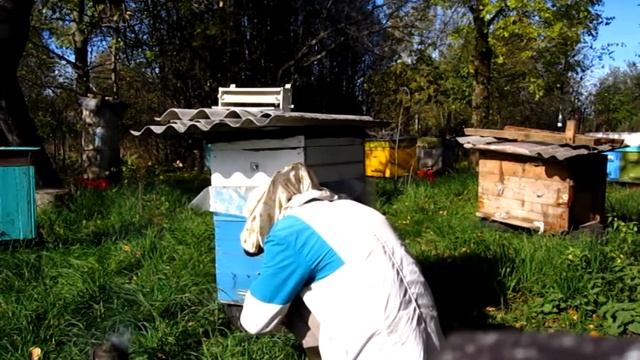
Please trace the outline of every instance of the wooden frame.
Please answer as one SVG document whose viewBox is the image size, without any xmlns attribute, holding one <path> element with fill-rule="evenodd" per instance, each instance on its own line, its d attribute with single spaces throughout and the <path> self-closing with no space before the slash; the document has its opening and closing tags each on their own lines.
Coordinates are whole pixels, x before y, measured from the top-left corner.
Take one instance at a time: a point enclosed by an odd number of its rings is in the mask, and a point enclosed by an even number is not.
<svg viewBox="0 0 640 360">
<path fill-rule="evenodd" d="M 511 126 L 507 126 L 502 130 L 489 129 L 469 128 L 464 129 L 466 135 L 511 139 L 521 141 L 541 142 L 555 144 L 571 143 L 569 144 L 596 146 L 605 145 L 620 146 L 624 143 L 624 139 L 619 139 L 601 138 L 578 134 L 575 133 L 576 125 L 575 121 L 567 121 L 567 129 L 564 133 L 551 131 Z"/>
</svg>

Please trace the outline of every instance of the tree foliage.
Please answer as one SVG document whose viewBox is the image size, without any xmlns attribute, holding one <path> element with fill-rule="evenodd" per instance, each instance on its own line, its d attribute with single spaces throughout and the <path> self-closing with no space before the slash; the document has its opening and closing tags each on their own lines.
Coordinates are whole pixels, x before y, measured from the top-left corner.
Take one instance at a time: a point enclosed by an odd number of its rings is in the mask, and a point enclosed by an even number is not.
<svg viewBox="0 0 640 360">
<path fill-rule="evenodd" d="M 595 130 L 602 131 L 638 131 L 640 128 L 640 67 L 637 63 L 634 62 L 627 64 L 626 69 L 614 68 L 599 80 L 593 95 L 593 105 Z"/>
<path fill-rule="evenodd" d="M 585 111 L 584 76 L 598 52 L 590 45 L 599 27 L 608 23 L 599 10 L 603 0 L 262 0 L 185 1 L 181 0 L 36 0 L 28 53 L 20 74 L 37 122 L 58 144 L 70 138 L 77 127 L 67 113 L 75 107 L 75 94 L 117 95 L 130 105 L 125 125 L 137 128 L 170 107 L 205 107 L 217 104 L 217 88 L 234 83 L 240 86 L 277 86 L 293 83 L 295 110 L 336 113 L 367 113 L 391 121 L 406 134 L 457 135 L 467 125 L 498 127 L 509 123 L 546 128 L 553 127 L 560 111 L 566 118 Z"/>
<path fill-rule="evenodd" d="M 374 77 L 381 78 L 388 77 L 395 81 L 389 84 L 394 88 L 387 92 L 375 91 L 377 110 L 390 114 L 388 103 L 400 104 L 401 88 L 411 89 L 412 101 L 404 101 L 405 107 L 410 105 L 411 109 L 402 113 L 424 124 L 422 131 L 434 134 L 443 128 L 439 119 L 446 118 L 449 132 L 463 124 L 494 127 L 512 123 L 546 128 L 555 123 L 555 118 L 561 110 L 567 116 L 582 110 L 580 79 L 591 64 L 595 50 L 591 48 L 590 41 L 596 36 L 598 27 L 606 23 L 599 10 L 600 0 L 583 0 L 575 1 L 557 0 L 517 1 L 464 0 L 435 2 L 431 5 L 432 23 L 431 40 L 414 44 L 409 60 L 399 59 L 404 65 L 395 64 Z M 409 74 L 404 78 L 392 74 L 399 67 Z M 428 107 L 438 111 L 425 110 L 424 98 L 441 100 L 427 101 Z M 427 87 L 416 87 L 412 82 L 430 83 Z"/>
</svg>

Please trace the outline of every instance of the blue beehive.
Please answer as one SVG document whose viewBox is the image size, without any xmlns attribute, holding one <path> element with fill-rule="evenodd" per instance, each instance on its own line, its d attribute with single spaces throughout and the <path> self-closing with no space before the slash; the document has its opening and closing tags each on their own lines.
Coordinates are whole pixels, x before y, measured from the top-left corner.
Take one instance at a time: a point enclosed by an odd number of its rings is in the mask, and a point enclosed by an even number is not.
<svg viewBox="0 0 640 360">
<path fill-rule="evenodd" d="M 32 239 L 36 237 L 36 206 L 34 169 L 31 163 L 31 153 L 38 149 L 29 147 L 0 147 L 0 240 L 15 240 Z"/>
<path fill-rule="evenodd" d="M 241 304 L 245 293 L 254 279 L 259 275 L 262 257 L 248 257 L 240 246 L 240 234 L 247 219 L 243 216 L 243 209 L 247 198 L 253 190 L 268 183 L 271 175 L 281 168 L 296 162 L 304 163 L 314 170 L 321 184 L 335 191 L 362 200 L 365 195 L 363 139 L 351 137 L 329 137 L 313 138 L 307 135 L 270 139 L 260 139 L 258 133 L 255 140 L 245 140 L 212 143 L 207 146 L 207 164 L 212 172 L 210 192 L 210 209 L 213 213 L 215 231 L 214 238 L 216 275 L 219 301 L 234 304 Z"/>
<path fill-rule="evenodd" d="M 618 182 L 623 182 L 636 183 L 640 182 L 640 146 L 628 146 L 610 151 L 606 153 L 608 158 L 607 169 L 607 177 L 609 181 Z"/>
<path fill-rule="evenodd" d="M 218 300 L 225 303 L 236 303 L 240 302 L 244 295 L 244 291 L 248 288 L 259 272 L 262 257 L 251 258 L 243 254 L 243 250 L 240 245 L 239 236 L 244 226 L 246 220 L 244 217 L 218 213 L 214 213 L 214 219 L 215 231 L 214 241 L 216 264 L 216 272 L 218 292 Z"/>
<path fill-rule="evenodd" d="M 617 151 L 611 151 L 605 153 L 607 156 L 607 179 L 610 181 L 617 181 L 620 176 L 620 165 L 621 153 Z"/>
</svg>

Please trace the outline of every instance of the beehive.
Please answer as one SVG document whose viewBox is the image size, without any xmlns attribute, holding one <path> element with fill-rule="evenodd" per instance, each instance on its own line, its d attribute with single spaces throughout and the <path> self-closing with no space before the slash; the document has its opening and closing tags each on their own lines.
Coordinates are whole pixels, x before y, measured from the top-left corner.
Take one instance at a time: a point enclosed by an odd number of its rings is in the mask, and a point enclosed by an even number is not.
<svg viewBox="0 0 640 360">
<path fill-rule="evenodd" d="M 550 159 L 534 159 L 524 156 L 486 151 L 481 151 L 478 170 L 478 199 L 477 216 L 518 226 L 525 227 L 548 233 L 559 233 L 594 222 L 603 221 L 606 190 L 606 156 L 599 154 L 590 154 L 572 157 L 562 161 Z"/>
<path fill-rule="evenodd" d="M 575 134 L 575 123 L 571 121 L 565 134 L 535 129 L 508 127 L 503 130 L 479 129 L 465 129 L 465 133 L 472 136 L 457 138 L 465 147 L 479 152 L 478 172 L 478 197 L 477 216 L 490 220 L 533 229 L 547 233 L 558 233 L 604 222 L 607 169 L 607 158 L 603 153 L 620 145 L 622 141 Z"/>
<path fill-rule="evenodd" d="M 405 138 L 397 140 L 394 139 L 367 139 L 365 143 L 365 162 L 366 176 L 384 178 L 392 178 L 400 176 L 406 176 L 417 170 L 416 149 L 417 139 L 413 138 Z"/>
<path fill-rule="evenodd" d="M 0 147 L 0 240 L 17 240 L 32 239 L 36 237 L 36 211 L 35 178 L 34 168 L 31 163 L 31 153 L 38 148 L 20 147 Z"/>
<path fill-rule="evenodd" d="M 244 295 L 251 283 L 258 275 L 262 260 L 261 256 L 248 257 L 241 248 L 239 236 L 246 220 L 242 213 L 248 195 L 257 187 L 268 183 L 274 172 L 295 162 L 302 162 L 315 173 L 322 186 L 360 201 L 366 201 L 364 141 L 366 137 L 366 128 L 385 126 L 386 122 L 378 121 L 366 116 L 340 115 L 297 112 L 291 111 L 291 87 L 277 88 L 239 88 L 232 87 L 219 89 L 219 107 L 192 109 L 168 109 L 158 120 L 163 124 L 146 126 L 140 132 L 132 131 L 136 137 L 148 131 L 156 134 L 200 136 L 206 143 L 205 160 L 212 173 L 209 191 L 210 209 L 213 213 L 216 280 L 219 301 L 228 304 L 242 304 Z"/>
<path fill-rule="evenodd" d="M 607 152 L 608 159 L 607 170 L 608 180 L 616 182 L 640 183 L 640 146 L 631 146 Z"/>
<path fill-rule="evenodd" d="M 241 303 L 246 291 L 257 276 L 261 265 L 262 257 L 247 257 L 240 245 L 239 237 L 246 220 L 242 212 L 249 193 L 258 187 L 268 183 L 272 174 L 283 167 L 296 162 L 304 163 L 315 173 L 321 185 L 330 189 L 361 201 L 365 200 L 363 139 L 355 137 L 325 137 L 315 138 L 309 135 L 299 135 L 293 137 L 278 139 L 261 139 L 211 143 L 207 147 L 207 165 L 212 171 L 210 194 L 215 230 L 214 242 L 215 248 L 217 286 L 219 290 L 218 300 L 225 303 Z"/>
</svg>

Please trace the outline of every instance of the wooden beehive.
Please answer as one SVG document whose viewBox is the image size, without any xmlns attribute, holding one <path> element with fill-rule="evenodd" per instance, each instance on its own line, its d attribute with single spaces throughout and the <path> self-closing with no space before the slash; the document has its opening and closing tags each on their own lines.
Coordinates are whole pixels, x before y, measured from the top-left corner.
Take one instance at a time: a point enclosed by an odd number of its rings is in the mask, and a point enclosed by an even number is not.
<svg viewBox="0 0 640 360">
<path fill-rule="evenodd" d="M 597 139 L 575 134 L 566 139 L 565 134 L 532 129 L 526 129 L 510 127 L 504 130 L 466 129 L 466 133 L 471 136 L 459 139 L 465 146 L 479 151 L 478 176 L 478 198 L 477 215 L 485 219 L 528 228 L 547 233 L 559 233 L 586 226 L 604 221 L 607 172 L 607 157 L 601 153 L 620 144 L 616 141 L 603 142 L 609 139 Z M 564 142 L 572 138 L 574 143 Z M 576 138 L 581 144 L 575 144 Z"/>
<path fill-rule="evenodd" d="M 31 163 L 31 153 L 38 148 L 18 147 L 2 147 L 0 151 L 0 240 L 23 240 L 36 238 L 36 211 L 35 178 L 34 168 Z"/>
<path fill-rule="evenodd" d="M 603 221 L 606 189 L 606 156 L 599 154 L 589 154 L 570 158 L 563 161 L 545 159 L 537 160 L 524 156 L 487 151 L 480 151 L 478 186 L 478 202 L 477 215 L 484 218 L 550 233 L 557 233 L 588 224 Z"/>
<path fill-rule="evenodd" d="M 417 138 L 403 138 L 401 139 L 367 139 L 365 143 L 365 172 L 367 177 L 390 178 L 409 175 L 417 170 L 416 157 L 416 150 Z"/>
</svg>

